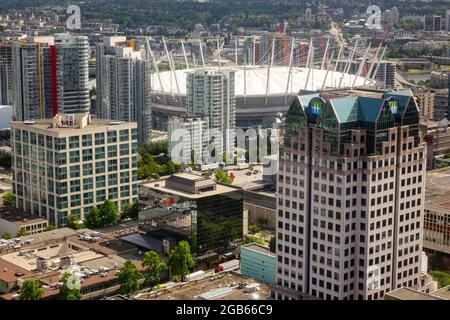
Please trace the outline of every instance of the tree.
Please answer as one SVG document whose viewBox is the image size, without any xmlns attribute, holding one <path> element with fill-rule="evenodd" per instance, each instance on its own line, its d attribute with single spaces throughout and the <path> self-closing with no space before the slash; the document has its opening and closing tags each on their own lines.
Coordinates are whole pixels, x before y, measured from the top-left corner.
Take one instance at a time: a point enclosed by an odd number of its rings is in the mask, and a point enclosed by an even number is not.
<svg viewBox="0 0 450 320">
<path fill-rule="evenodd" d="M 138 218 L 139 210 L 139 204 L 137 200 L 136 200 L 131 203 L 132 204 L 128 203 L 127 205 L 124 209 L 122 213 L 122 217 L 125 218 L 136 219 Z"/>
<path fill-rule="evenodd" d="M 3 197 L 3 203 L 8 206 L 14 206 L 15 204 L 15 198 L 13 194 L 13 193 L 8 191 L 4 193 L 2 199 Z"/>
<path fill-rule="evenodd" d="M 438 287 L 440 288 L 445 287 L 450 285 L 450 274 L 446 272 L 440 271 L 431 271 L 428 273 L 432 276 L 433 280 L 439 281 L 438 282 Z"/>
<path fill-rule="evenodd" d="M 1 238 L 3 239 L 6 240 L 12 239 L 12 235 L 10 233 L 6 232 L 4 233 L 3 234 Z"/>
<path fill-rule="evenodd" d="M 141 277 L 141 275 L 136 266 L 131 260 L 127 260 L 119 269 L 118 276 L 118 281 L 121 286 L 120 287 L 119 292 L 122 294 L 131 294 L 136 292 L 139 288 L 139 282 L 138 282 Z"/>
<path fill-rule="evenodd" d="M 84 224 L 89 228 L 94 229 L 100 227 L 100 213 L 96 206 L 92 207 L 87 215 L 85 215 Z"/>
<path fill-rule="evenodd" d="M 25 229 L 21 228 L 17 233 L 16 237 L 22 237 L 28 235 L 28 234 Z"/>
<path fill-rule="evenodd" d="M 271 252 L 275 253 L 276 251 L 276 237 L 274 236 L 270 239 L 269 243 L 269 247 Z"/>
<path fill-rule="evenodd" d="M 244 239 L 244 244 L 255 243 L 262 245 L 265 245 L 265 241 L 261 238 L 255 236 L 247 235 Z"/>
<path fill-rule="evenodd" d="M 167 265 L 161 260 L 159 254 L 154 251 L 149 251 L 144 254 L 142 265 L 145 268 L 144 273 L 145 279 L 144 286 L 154 286 L 160 283 L 161 275 L 162 272 L 167 269 Z"/>
<path fill-rule="evenodd" d="M 71 272 L 64 272 L 61 278 L 62 286 L 61 286 L 58 298 L 60 300 L 80 300 L 82 296 L 80 290 L 79 286 L 77 286 L 76 280 Z M 70 286 L 71 288 L 68 287 Z"/>
<path fill-rule="evenodd" d="M 183 279 L 188 274 L 190 270 L 195 264 L 195 262 L 192 257 L 189 244 L 187 241 L 180 241 L 176 247 L 171 253 L 169 259 L 169 263 L 171 270 L 175 275 L 179 275 Z"/>
<path fill-rule="evenodd" d="M 230 184 L 232 183 L 232 179 L 230 178 L 225 170 L 220 169 L 215 172 L 215 177 L 217 181 L 223 183 Z"/>
<path fill-rule="evenodd" d="M 448 167 L 448 163 L 446 162 L 442 162 L 440 163 L 435 167 L 439 169 L 443 168 L 447 168 Z"/>
<path fill-rule="evenodd" d="M 19 298 L 21 300 L 38 300 L 42 297 L 44 293 L 44 289 L 40 286 L 38 280 L 33 278 L 28 279 L 24 280 L 20 289 L 20 293 Z"/>
<path fill-rule="evenodd" d="M 112 201 L 108 200 L 107 200 L 99 207 L 99 211 L 101 226 L 107 226 L 117 224 L 117 223 L 120 219 L 120 214 L 117 207 Z"/>
<path fill-rule="evenodd" d="M 68 218 L 68 223 L 67 221 L 66 227 L 76 230 L 77 230 L 83 227 L 82 221 L 75 215 L 74 214 L 70 214 Z"/>
<path fill-rule="evenodd" d="M 54 225 L 50 224 L 45 228 L 45 231 L 52 231 L 56 229 L 56 227 Z"/>
</svg>

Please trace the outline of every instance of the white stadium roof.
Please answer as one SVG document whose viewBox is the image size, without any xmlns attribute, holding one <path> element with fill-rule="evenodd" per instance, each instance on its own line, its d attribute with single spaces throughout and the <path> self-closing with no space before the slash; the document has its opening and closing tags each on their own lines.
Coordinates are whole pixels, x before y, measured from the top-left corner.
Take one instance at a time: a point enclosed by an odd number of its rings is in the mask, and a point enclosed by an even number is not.
<svg viewBox="0 0 450 320">
<path fill-rule="evenodd" d="M 236 70 L 235 79 L 235 96 L 244 96 L 244 87 L 246 96 L 265 96 L 266 90 L 268 70 L 267 66 L 247 66 L 245 71 L 246 75 L 246 80 L 244 80 L 244 67 L 239 65 L 239 69 L 231 68 Z M 312 90 L 321 90 L 326 73 L 326 70 L 315 69 L 310 72 L 307 89 L 305 85 L 308 73 L 308 68 L 293 67 L 292 72 L 292 80 L 289 85 L 288 94 L 297 94 L 301 89 Z M 289 72 L 289 67 L 285 66 L 273 66 L 270 70 L 269 95 L 285 95 Z M 178 94 L 175 78 L 172 71 L 159 72 L 162 84 L 163 84 L 164 92 L 176 95 Z M 176 70 L 176 75 L 181 96 L 186 94 L 186 72 L 191 72 L 195 70 L 186 68 L 185 70 Z M 342 74 L 341 72 L 334 72 L 330 70 L 327 77 L 325 88 L 330 87 L 338 87 Z M 355 75 L 346 74 L 342 80 L 341 87 L 350 87 L 354 83 Z M 157 74 L 152 74 L 152 88 L 154 92 L 161 92 L 161 86 Z M 364 77 L 357 77 L 354 87 L 362 86 L 364 83 Z M 373 83 L 368 79 L 364 85 L 370 85 Z M 224 69 L 231 69 L 228 67 L 221 67 Z"/>
</svg>

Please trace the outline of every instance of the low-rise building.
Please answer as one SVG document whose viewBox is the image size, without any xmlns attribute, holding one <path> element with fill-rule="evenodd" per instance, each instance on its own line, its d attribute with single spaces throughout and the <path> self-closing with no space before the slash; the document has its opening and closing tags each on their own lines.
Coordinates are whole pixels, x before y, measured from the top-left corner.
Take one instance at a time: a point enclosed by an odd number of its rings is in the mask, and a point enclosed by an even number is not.
<svg viewBox="0 0 450 320">
<path fill-rule="evenodd" d="M 18 298 L 21 285 L 25 279 L 36 278 L 44 290 L 43 299 L 57 299 L 61 285 L 60 280 L 63 273 L 67 271 L 76 272 L 80 285 L 82 299 L 97 299 L 117 294 L 119 287 L 117 269 L 128 259 L 133 260 L 138 270 L 142 271 L 141 256 L 138 251 L 137 247 L 106 235 L 86 229 L 76 231 L 68 228 L 63 228 L 55 230 L 10 240 L 0 240 L 0 243 L 6 245 L 0 249 L 0 300 L 13 300 Z M 144 279 L 139 282 L 143 283 Z"/>
<path fill-rule="evenodd" d="M 7 233 L 14 237 L 16 235 L 21 231 L 23 231 L 30 235 L 37 234 L 45 231 L 48 225 L 48 221 L 45 219 L 17 209 L 12 207 L 6 206 L 0 206 L 0 236 L 5 233 Z"/>
<path fill-rule="evenodd" d="M 405 287 L 399 288 L 385 294 L 384 300 L 450 300 L 450 286 L 447 286 L 436 291 L 432 293 L 427 293 Z"/>
<path fill-rule="evenodd" d="M 244 275 L 265 283 L 272 284 L 276 283 L 276 274 L 277 270 L 276 265 L 276 254 L 270 251 L 269 247 L 254 243 L 251 243 L 246 245 L 241 246 L 240 256 L 241 260 L 241 264 L 240 269 L 242 274 Z"/>
<path fill-rule="evenodd" d="M 98 206 L 108 199 L 115 203 L 120 211 L 137 197 L 137 132 L 136 123 L 92 119 L 89 113 L 79 113 L 75 114 L 58 114 L 51 119 L 32 121 L 11 121 L 12 136 L 11 143 L 13 150 L 14 160 L 12 165 L 14 186 L 15 203 L 17 208 L 47 219 L 50 224 L 61 227 L 66 225 L 71 214 L 83 220 L 93 206 Z"/>
<path fill-rule="evenodd" d="M 179 173 L 160 179 L 145 183 L 140 186 L 139 197 L 140 203 L 147 207 L 139 212 L 139 228 L 154 238 L 161 239 L 167 246 L 163 251 L 169 253 L 169 244 L 181 240 L 188 240 L 191 246 L 191 250 L 196 257 L 199 265 L 205 260 L 216 263 L 220 255 L 234 250 L 241 241 L 243 233 L 243 201 L 242 190 L 232 186 L 220 184 L 206 177 L 187 173 Z"/>
<path fill-rule="evenodd" d="M 170 283 L 163 285 L 163 289 L 157 291 L 138 293 L 132 297 L 136 300 L 269 300 L 269 289 L 267 285 L 256 281 L 253 279 L 232 271 L 208 276 L 201 279 L 182 283 Z"/>
<path fill-rule="evenodd" d="M 432 252 L 441 252 L 450 255 L 450 201 L 448 196 L 448 192 L 450 188 L 450 169 L 443 170 L 438 170 L 427 173 L 426 193 L 424 225 L 424 238 L 423 247 Z"/>
</svg>

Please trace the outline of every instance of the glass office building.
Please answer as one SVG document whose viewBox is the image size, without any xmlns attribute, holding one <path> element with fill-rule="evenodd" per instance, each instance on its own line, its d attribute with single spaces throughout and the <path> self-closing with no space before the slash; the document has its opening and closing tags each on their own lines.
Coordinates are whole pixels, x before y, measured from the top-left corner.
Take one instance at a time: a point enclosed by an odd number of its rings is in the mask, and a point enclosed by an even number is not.
<svg viewBox="0 0 450 320">
<path fill-rule="evenodd" d="M 178 240 L 188 240 L 191 245 L 191 250 L 197 257 L 205 254 L 224 253 L 234 248 L 233 244 L 239 243 L 243 234 L 243 205 L 242 190 L 216 183 L 208 178 L 185 173 L 173 175 L 165 179 L 151 182 L 141 186 L 139 200 L 146 205 L 146 209 L 141 212 L 139 218 L 141 229 L 145 230 L 152 236 L 158 238 L 174 238 Z"/>
</svg>

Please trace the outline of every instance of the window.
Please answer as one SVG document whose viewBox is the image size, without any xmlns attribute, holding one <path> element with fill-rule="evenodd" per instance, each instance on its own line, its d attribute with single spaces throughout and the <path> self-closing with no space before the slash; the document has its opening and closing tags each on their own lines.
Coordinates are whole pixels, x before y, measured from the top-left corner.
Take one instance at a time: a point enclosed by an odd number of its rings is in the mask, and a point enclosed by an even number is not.
<svg viewBox="0 0 450 320">
<path fill-rule="evenodd" d="M 73 137 L 69 137 L 69 147 L 70 149 L 79 148 L 79 136 L 71 136 Z"/>
<path fill-rule="evenodd" d="M 86 149 L 82 151 L 83 157 L 83 161 L 91 161 L 93 158 L 92 153 L 92 149 Z"/>
<path fill-rule="evenodd" d="M 83 135 L 82 138 L 82 146 L 85 147 L 92 146 L 92 135 L 90 134 L 86 135 Z"/>
<path fill-rule="evenodd" d="M 121 156 L 128 155 L 129 153 L 129 144 L 121 144 L 120 147 L 120 154 Z"/>
<path fill-rule="evenodd" d="M 92 163 L 88 163 L 90 164 L 83 164 L 83 175 L 85 176 L 94 174 L 93 173 L 93 167 Z"/>
<path fill-rule="evenodd" d="M 95 150 L 95 158 L 98 159 L 104 159 L 105 157 L 105 148 L 103 147 L 97 147 Z"/>
<path fill-rule="evenodd" d="M 76 166 L 71 166 L 70 169 L 70 177 L 73 178 L 80 177 L 80 166 L 78 165 L 74 165 Z"/>
<path fill-rule="evenodd" d="M 108 157 L 117 157 L 117 146 L 115 145 L 109 145 L 108 148 Z"/>
<path fill-rule="evenodd" d="M 108 139 L 108 143 L 116 143 L 117 141 L 117 131 L 110 131 L 107 133 Z"/>
<path fill-rule="evenodd" d="M 70 163 L 76 163 L 80 162 L 80 158 L 79 151 L 70 151 L 69 154 Z"/>
<path fill-rule="evenodd" d="M 96 133 L 95 136 L 95 144 L 97 145 L 104 144 L 105 142 L 105 137 L 104 133 Z"/>
<path fill-rule="evenodd" d="M 129 141 L 129 130 L 127 129 L 123 129 L 125 130 L 120 130 L 120 142 Z"/>
</svg>

